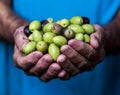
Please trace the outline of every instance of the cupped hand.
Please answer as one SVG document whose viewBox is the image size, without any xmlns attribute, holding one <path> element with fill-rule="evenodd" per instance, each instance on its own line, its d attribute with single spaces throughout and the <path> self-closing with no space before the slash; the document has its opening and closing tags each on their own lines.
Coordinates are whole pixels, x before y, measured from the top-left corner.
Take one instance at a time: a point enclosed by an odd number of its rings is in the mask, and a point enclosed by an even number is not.
<svg viewBox="0 0 120 95">
<path fill-rule="evenodd" d="M 26 54 L 23 54 L 22 50 L 24 45 L 29 42 L 28 38 L 27 37 L 24 33 L 24 26 L 22 26 L 17 29 L 16 30 L 14 34 L 15 45 L 14 48 L 14 53 L 13 57 L 15 66 L 21 68 L 26 74 L 36 76 L 42 80 L 44 81 L 48 81 L 57 77 L 58 75 L 64 77 L 64 79 L 68 79 L 69 77 L 67 73 L 65 72 L 67 71 L 62 70 L 60 65 L 55 62 L 54 63 L 50 55 L 48 54 L 43 54 L 42 52 L 38 51 L 34 51 L 29 54 L 25 55 Z"/>
<path fill-rule="evenodd" d="M 103 28 L 99 25 L 95 24 L 94 27 L 95 28 L 95 32 L 90 36 L 91 40 L 90 39 L 90 44 L 86 43 L 82 41 L 74 40 L 76 39 L 71 39 L 68 43 L 68 45 L 65 45 L 61 47 L 61 51 L 62 53 L 58 58 L 57 63 L 68 73 L 69 73 L 70 76 L 73 76 L 77 74 L 85 71 L 92 70 L 97 64 L 103 60 L 105 56 L 104 43 L 104 32 Z M 59 76 L 57 76 L 61 78 L 63 77 Z"/>
</svg>

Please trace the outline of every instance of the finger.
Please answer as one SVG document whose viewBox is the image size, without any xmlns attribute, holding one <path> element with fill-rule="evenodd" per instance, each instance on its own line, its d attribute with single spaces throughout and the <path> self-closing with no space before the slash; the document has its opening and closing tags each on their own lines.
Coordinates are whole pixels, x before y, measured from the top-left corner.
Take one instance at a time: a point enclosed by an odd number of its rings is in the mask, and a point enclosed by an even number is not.
<svg viewBox="0 0 120 95">
<path fill-rule="evenodd" d="M 52 63 L 49 67 L 47 71 L 40 77 L 40 79 L 47 82 L 48 81 L 56 77 L 61 70 L 61 67 L 56 63 Z"/>
<path fill-rule="evenodd" d="M 57 63 L 67 72 L 71 75 L 76 75 L 79 71 L 69 60 L 65 55 L 62 54 L 58 57 L 57 62 Z"/>
<path fill-rule="evenodd" d="M 85 71 L 90 71 L 94 69 L 94 67 L 99 63 L 93 62 L 91 63 L 87 65 L 86 65 L 85 69 L 87 70 Z"/>
<path fill-rule="evenodd" d="M 36 51 L 29 54 L 25 56 L 20 52 L 16 46 L 15 45 L 14 55 L 13 56 L 15 63 L 14 64 L 19 67 L 25 70 L 27 70 L 36 64 L 37 61 L 41 58 L 43 54 L 39 51 Z"/>
<path fill-rule="evenodd" d="M 85 61 L 87 59 L 84 57 L 76 51 L 75 52 L 75 48 L 74 50 L 71 46 L 67 45 L 65 45 L 61 47 L 61 50 L 62 54 L 63 54 L 68 57 L 68 58 L 73 64 L 74 65 L 76 66 L 83 61 Z"/>
<path fill-rule="evenodd" d="M 21 54 L 21 53 L 16 46 L 15 44 L 14 49 L 13 57 L 14 63 L 13 64 L 17 67 L 19 67 L 18 62 L 18 57 L 23 54 Z"/>
<path fill-rule="evenodd" d="M 50 55 L 46 54 L 42 56 L 34 67 L 31 68 L 29 72 L 32 74 L 39 76 L 47 70 L 52 63 L 52 59 Z"/>
<path fill-rule="evenodd" d="M 104 42 L 104 32 L 103 28 L 99 25 L 96 24 L 94 25 L 95 31 L 92 35 L 91 33 L 90 39 L 91 37 L 90 43 L 95 49 L 99 49 Z"/>
<path fill-rule="evenodd" d="M 98 55 L 96 60 L 91 62 L 89 63 L 91 64 L 87 64 L 87 71 L 90 71 L 91 70 L 98 64 L 102 61 L 103 61 L 103 60 L 105 57 L 105 51 L 103 47 L 102 50 L 101 48 L 99 52 L 98 50 Z"/>
<path fill-rule="evenodd" d="M 58 74 L 58 78 L 62 80 L 66 80 L 70 79 L 70 75 L 64 70 L 63 70 Z"/>
<path fill-rule="evenodd" d="M 83 42 L 84 41 L 80 41 L 78 40 L 73 39 L 69 41 L 68 44 L 69 45 L 78 52 L 79 52 L 79 54 L 90 60 L 96 60 L 95 57 L 96 59 L 97 52 L 92 46 L 88 44 Z"/>
<path fill-rule="evenodd" d="M 98 56 L 98 60 L 99 62 L 103 61 L 103 60 L 105 57 L 105 49 L 103 47 L 99 52 Z"/>
<path fill-rule="evenodd" d="M 80 73 L 84 72 L 91 68 L 92 64 L 93 66 L 92 62 L 88 61 L 83 61 L 78 65 L 77 69 L 78 68 Z"/>
<path fill-rule="evenodd" d="M 17 47 L 21 52 L 22 50 L 22 49 L 25 44 L 25 43 L 29 42 L 28 38 L 27 37 L 24 33 L 24 26 L 22 26 L 17 29 L 16 30 L 14 33 L 14 34 L 15 43 Z"/>
<path fill-rule="evenodd" d="M 78 67 L 79 72 L 83 72 L 87 70 L 87 65 L 91 65 L 92 62 L 89 60 L 88 60 L 84 57 L 79 54 L 76 54 L 76 51 L 69 46 L 68 45 L 64 45 L 64 47 L 62 49 L 62 53 L 66 55 L 70 60 L 71 62 L 72 60 L 72 62 L 77 69 Z M 95 55 L 93 58 L 95 58 L 94 60 L 98 60 L 96 58 Z M 91 59 L 92 60 L 92 56 Z M 74 55 L 74 53 L 75 53 L 75 54 Z M 94 55 L 94 54 L 93 53 L 93 55 Z M 97 54 L 97 56 L 98 56 L 98 55 Z"/>
</svg>

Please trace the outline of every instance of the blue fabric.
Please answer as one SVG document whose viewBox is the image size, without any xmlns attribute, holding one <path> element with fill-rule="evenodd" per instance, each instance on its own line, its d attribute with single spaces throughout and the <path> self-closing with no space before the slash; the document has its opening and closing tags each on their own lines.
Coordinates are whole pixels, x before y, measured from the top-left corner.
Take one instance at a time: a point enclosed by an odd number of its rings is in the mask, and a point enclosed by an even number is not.
<svg viewBox="0 0 120 95">
<path fill-rule="evenodd" d="M 120 55 L 114 55 L 106 56 L 105 60 L 103 62 L 96 66 L 94 70 L 89 72 L 85 72 L 78 75 L 74 77 L 67 81 L 62 81 L 58 79 L 55 79 L 47 83 L 41 82 L 38 78 L 30 76 L 25 75 L 23 71 L 13 66 L 12 53 L 13 55 L 13 46 L 10 45 L 2 41 L 0 41 L 0 57 L 1 61 L 0 68 L 0 76 L 1 74 L 0 83 L 0 95 L 120 95 L 120 90 L 119 92 L 120 84 L 120 68 L 119 70 L 120 64 Z M 27 19 L 31 21 L 36 19 L 40 20 L 45 19 L 49 17 L 53 17 L 56 20 L 64 18 L 69 18 L 76 15 L 85 16 L 89 17 L 91 21 L 92 24 L 96 23 L 101 24 L 101 25 L 106 24 L 112 19 L 116 12 L 120 4 L 120 0 L 91 0 L 93 1 L 87 0 L 57 0 L 13 0 L 14 1 L 13 3 L 14 9 L 18 14 Z"/>
</svg>

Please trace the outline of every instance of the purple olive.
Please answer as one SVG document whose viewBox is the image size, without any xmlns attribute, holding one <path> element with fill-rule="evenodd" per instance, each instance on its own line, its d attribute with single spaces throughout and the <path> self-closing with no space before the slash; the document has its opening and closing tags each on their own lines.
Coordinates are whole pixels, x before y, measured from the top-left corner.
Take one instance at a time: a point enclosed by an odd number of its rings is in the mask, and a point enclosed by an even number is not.
<svg viewBox="0 0 120 95">
<path fill-rule="evenodd" d="M 62 31 L 62 26 L 56 23 L 55 22 L 52 28 L 52 32 L 56 34 L 60 34 L 61 29 Z"/>
<path fill-rule="evenodd" d="M 66 37 L 67 39 L 71 39 L 74 38 L 75 34 L 74 36 L 74 33 L 72 29 L 64 28 L 63 30 L 62 28 L 61 35 L 62 35 Z"/>
<path fill-rule="evenodd" d="M 89 24 L 90 22 L 89 18 L 87 17 L 82 17 L 83 21 L 83 24 Z"/>
<path fill-rule="evenodd" d="M 28 37 L 31 33 L 31 31 L 29 29 L 29 25 L 27 26 L 25 26 L 24 30 L 24 34 Z"/>
<path fill-rule="evenodd" d="M 41 25 L 43 28 L 45 24 L 49 23 L 48 20 L 43 20 L 41 21 Z"/>
</svg>

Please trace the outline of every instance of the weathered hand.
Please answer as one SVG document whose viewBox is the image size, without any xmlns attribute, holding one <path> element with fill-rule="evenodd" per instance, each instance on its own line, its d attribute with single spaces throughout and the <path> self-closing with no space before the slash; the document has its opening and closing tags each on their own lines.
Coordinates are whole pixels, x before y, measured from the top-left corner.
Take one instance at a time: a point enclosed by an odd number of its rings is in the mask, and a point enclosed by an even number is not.
<svg viewBox="0 0 120 95">
<path fill-rule="evenodd" d="M 89 37 L 91 37 L 90 44 L 84 43 L 84 42 L 73 39 L 71 39 L 68 43 L 68 45 L 65 45 L 61 47 L 61 51 L 62 53 L 58 58 L 57 62 L 65 71 L 69 73 L 70 77 L 71 76 L 78 74 L 78 73 L 93 69 L 96 65 L 97 64 L 101 61 L 102 61 L 105 55 L 104 44 L 104 31 L 102 27 L 98 25 L 94 25 L 95 29 L 95 32 Z"/>
<path fill-rule="evenodd" d="M 18 28 L 14 34 L 15 44 L 14 54 L 13 59 L 14 57 L 14 62 L 15 66 L 16 66 L 24 70 L 26 74 L 31 75 L 37 76 L 38 77 L 42 80 L 44 81 L 48 81 L 52 79 L 57 77 L 58 73 L 60 77 L 61 76 L 64 76 L 66 78 L 65 76 L 67 76 L 67 74 L 63 69 L 62 71 L 60 65 L 58 65 L 55 61 L 54 63 L 50 55 L 41 53 L 40 51 L 35 51 L 27 55 L 23 54 L 22 51 L 24 45 L 28 42 L 29 42 L 28 38 L 26 36 L 23 31 L 24 30 L 24 26 L 23 26 L 19 28 Z"/>
</svg>

